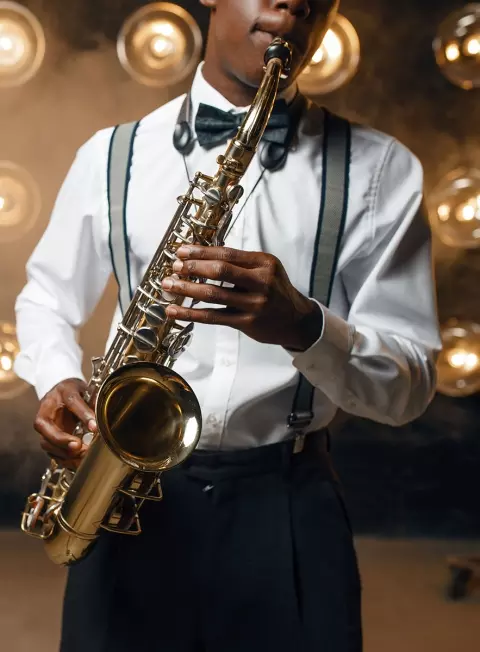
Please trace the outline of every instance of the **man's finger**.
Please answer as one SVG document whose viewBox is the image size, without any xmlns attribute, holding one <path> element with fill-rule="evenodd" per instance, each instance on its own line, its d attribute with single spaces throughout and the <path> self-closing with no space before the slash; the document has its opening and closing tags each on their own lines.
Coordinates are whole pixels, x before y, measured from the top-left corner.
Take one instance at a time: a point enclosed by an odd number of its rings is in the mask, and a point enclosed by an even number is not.
<svg viewBox="0 0 480 652">
<path fill-rule="evenodd" d="M 185 260 L 192 259 L 201 260 L 224 261 L 236 265 L 250 269 L 258 267 L 262 267 L 268 255 L 261 252 L 254 252 L 244 251 L 227 247 L 208 247 L 197 245 L 183 245 L 177 250 L 176 254 L 179 259 Z"/>
<path fill-rule="evenodd" d="M 70 459 L 75 453 L 71 452 L 70 449 L 64 449 L 54 445 L 49 442 L 46 438 L 42 438 L 40 444 L 41 447 L 44 452 L 58 460 L 62 460 Z"/>
<path fill-rule="evenodd" d="M 96 432 L 97 426 L 94 412 L 88 405 L 77 391 L 68 391 L 63 394 L 62 398 L 67 409 L 80 419 L 88 428 Z"/>
<path fill-rule="evenodd" d="M 80 439 L 69 434 L 61 430 L 51 419 L 43 417 L 39 415 L 35 421 L 34 426 L 35 430 L 51 444 L 62 449 L 65 449 L 77 452 L 81 450 L 82 446 Z"/>
<path fill-rule="evenodd" d="M 262 301 L 262 296 L 245 292 L 240 292 L 230 289 L 223 288 L 216 285 L 190 282 L 185 280 L 168 277 L 162 283 L 162 287 L 175 295 L 187 297 L 207 303 L 230 307 L 240 310 L 247 311 L 252 309 Z"/>
<path fill-rule="evenodd" d="M 186 261 L 177 260 L 173 265 L 173 271 L 180 276 L 196 277 L 198 278 L 230 283 L 235 286 L 253 292 L 259 292 L 264 288 L 265 282 L 261 275 L 256 274 L 253 270 L 247 269 L 222 261 L 210 261 L 192 260 L 190 259 Z"/>
<path fill-rule="evenodd" d="M 68 451 L 63 450 L 50 444 L 46 439 L 42 439 L 41 444 L 40 443 L 42 449 L 61 466 L 74 471 L 77 470 L 85 455 L 87 449 L 86 447 L 82 447 L 81 451 L 74 454 L 68 454 Z"/>
<path fill-rule="evenodd" d="M 167 308 L 167 317 L 181 321 L 200 323 L 214 325 L 218 325 L 229 326 L 241 330 L 242 326 L 247 325 L 251 319 L 250 314 L 244 313 L 239 313 L 229 308 L 221 309 L 203 309 L 187 308 L 180 306 L 172 305 Z"/>
</svg>

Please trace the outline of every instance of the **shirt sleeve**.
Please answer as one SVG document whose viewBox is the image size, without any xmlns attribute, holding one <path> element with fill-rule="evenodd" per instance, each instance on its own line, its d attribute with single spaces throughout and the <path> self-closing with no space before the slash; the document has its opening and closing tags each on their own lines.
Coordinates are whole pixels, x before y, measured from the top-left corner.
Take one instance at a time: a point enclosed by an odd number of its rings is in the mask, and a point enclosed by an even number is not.
<svg viewBox="0 0 480 652">
<path fill-rule="evenodd" d="M 372 207 L 374 229 L 370 248 L 347 261 L 336 280 L 342 284 L 349 308 L 348 319 L 344 319 L 322 306 L 324 325 L 321 337 L 310 349 L 295 356 L 293 362 L 297 369 L 336 405 L 347 413 L 391 425 L 402 425 L 415 419 L 424 412 L 434 395 L 436 383 L 436 356 L 441 348 L 431 250 L 431 233 L 423 208 L 423 170 L 418 160 L 397 141 L 392 140 L 382 161 Z"/>
<path fill-rule="evenodd" d="M 104 290 L 111 271 L 104 214 L 106 199 L 106 155 L 102 146 L 105 140 L 99 132 L 79 150 L 58 195 L 47 229 L 27 263 L 27 283 L 17 299 L 15 308 L 20 351 L 15 363 L 16 374 L 35 387 L 39 399 L 60 381 L 73 377 L 82 378 L 82 352 L 77 340 L 77 332 L 92 313 Z"/>
</svg>

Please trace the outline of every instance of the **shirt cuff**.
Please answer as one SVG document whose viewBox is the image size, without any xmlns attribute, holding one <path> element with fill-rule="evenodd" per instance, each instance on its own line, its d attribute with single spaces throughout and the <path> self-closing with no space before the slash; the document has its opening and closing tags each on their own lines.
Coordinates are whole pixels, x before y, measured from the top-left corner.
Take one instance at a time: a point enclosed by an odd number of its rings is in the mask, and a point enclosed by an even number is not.
<svg viewBox="0 0 480 652">
<path fill-rule="evenodd" d="M 313 384 L 321 387 L 321 379 L 326 380 L 329 375 L 339 371 L 338 366 L 348 361 L 354 343 L 355 327 L 319 303 L 323 316 L 323 330 L 318 340 L 307 351 L 298 353 L 291 352 L 293 365 Z"/>
<path fill-rule="evenodd" d="M 31 362 L 28 357 L 21 354 L 16 358 L 14 370 L 16 374 L 24 380 L 34 386 L 37 395 L 40 400 L 55 386 L 59 383 L 70 378 L 76 378 L 86 381 L 82 371 L 81 363 L 72 356 L 56 354 L 49 362 L 48 365 L 42 365 L 41 375 L 37 376 Z"/>
</svg>

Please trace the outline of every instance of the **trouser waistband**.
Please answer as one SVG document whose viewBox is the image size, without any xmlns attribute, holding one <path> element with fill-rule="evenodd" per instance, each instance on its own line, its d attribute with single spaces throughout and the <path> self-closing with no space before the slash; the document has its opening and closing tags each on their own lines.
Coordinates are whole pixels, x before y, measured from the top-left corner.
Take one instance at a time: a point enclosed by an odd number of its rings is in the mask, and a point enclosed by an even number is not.
<svg viewBox="0 0 480 652">
<path fill-rule="evenodd" d="M 318 468 L 323 468 L 326 476 L 333 479 L 334 476 L 328 452 L 329 445 L 328 438 L 328 431 L 324 429 L 307 435 L 301 440 L 293 439 L 274 444 L 248 449 L 233 451 L 209 451 L 197 450 L 182 464 L 181 469 L 193 476 L 210 481 L 262 474 L 285 470 L 311 462 Z"/>
</svg>

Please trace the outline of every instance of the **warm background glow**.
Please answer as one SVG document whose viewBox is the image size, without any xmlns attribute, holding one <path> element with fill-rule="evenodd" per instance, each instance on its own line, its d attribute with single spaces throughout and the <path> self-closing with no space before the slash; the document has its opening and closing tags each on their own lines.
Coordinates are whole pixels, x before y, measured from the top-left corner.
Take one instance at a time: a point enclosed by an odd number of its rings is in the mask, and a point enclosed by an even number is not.
<svg viewBox="0 0 480 652">
<path fill-rule="evenodd" d="M 429 195 L 428 199 L 431 223 L 438 237 L 448 246 L 469 249 L 480 248 L 480 165 L 478 169 L 458 169 L 447 175 Z"/>
<path fill-rule="evenodd" d="M 25 83 L 35 75 L 42 64 L 45 53 L 45 38 L 43 28 L 36 16 L 29 9 L 18 3 L 0 0 L 0 87 L 10 87 Z"/>
<path fill-rule="evenodd" d="M 444 394 L 455 397 L 468 396 L 480 391 L 480 324 L 469 322 L 460 322 L 456 320 L 452 320 L 443 326 L 442 333 L 444 348 L 439 358 L 437 366 L 439 391 Z"/>
<path fill-rule="evenodd" d="M 304 92 L 317 96 L 324 95 L 332 92 L 347 84 L 357 72 L 360 61 L 360 42 L 354 26 L 343 15 L 337 15 L 333 24 L 325 36 L 324 40 L 300 78 L 300 86 Z"/>
<path fill-rule="evenodd" d="M 434 49 L 437 62 L 447 79 L 466 90 L 480 87 L 480 3 L 469 3 L 445 17 L 440 26 L 437 37 L 434 42 Z"/>
<path fill-rule="evenodd" d="M 26 170 L 9 161 L 0 161 L 0 243 L 19 239 L 32 228 L 39 215 L 41 207 L 41 192 L 35 181 Z"/>
<path fill-rule="evenodd" d="M 200 60 L 202 41 L 201 31 L 196 22 L 190 14 L 177 5 L 165 2 L 157 2 L 141 8 L 128 17 L 121 30 L 117 40 L 117 49 L 120 61 L 128 73 L 139 83 L 152 86 L 163 87 L 180 82 L 190 75 Z"/>
</svg>

